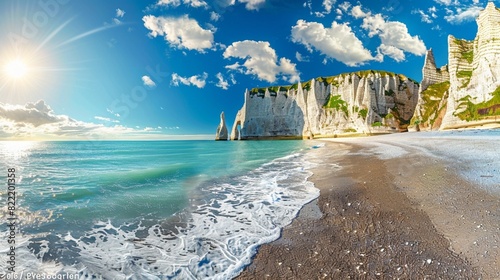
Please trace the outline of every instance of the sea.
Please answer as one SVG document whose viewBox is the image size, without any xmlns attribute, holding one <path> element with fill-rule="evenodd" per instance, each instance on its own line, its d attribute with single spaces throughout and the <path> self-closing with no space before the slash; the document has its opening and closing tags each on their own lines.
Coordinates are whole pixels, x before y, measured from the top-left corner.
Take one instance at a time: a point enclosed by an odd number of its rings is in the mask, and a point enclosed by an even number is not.
<svg viewBox="0 0 500 280">
<path fill-rule="evenodd" d="M 307 178 L 312 175 L 310 170 L 313 165 L 306 158 L 307 151 L 314 148 L 310 142 L 292 141 L 85 141 L 49 142 L 7 141 L 0 142 L 0 196 L 0 205 L 3 210 L 0 215 L 0 275 L 10 279 L 34 279 L 37 275 L 43 279 L 231 279 L 238 275 L 244 267 L 250 263 L 259 245 L 278 239 L 282 228 L 291 223 L 302 206 L 319 196 L 319 191 Z M 15 175 L 15 183 L 7 183 Z"/>
</svg>

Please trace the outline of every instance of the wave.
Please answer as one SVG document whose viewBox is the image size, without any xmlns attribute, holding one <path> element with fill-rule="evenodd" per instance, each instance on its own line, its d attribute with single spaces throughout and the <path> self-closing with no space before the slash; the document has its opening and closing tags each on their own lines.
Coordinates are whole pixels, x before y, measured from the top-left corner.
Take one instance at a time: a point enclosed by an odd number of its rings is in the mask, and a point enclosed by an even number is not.
<svg viewBox="0 0 500 280">
<path fill-rule="evenodd" d="M 189 206 L 176 214 L 179 219 L 167 219 L 154 221 L 141 219 L 134 222 L 117 224 L 110 221 L 102 221 L 95 223 L 92 229 L 79 233 L 69 231 L 65 233 L 52 233 L 39 240 L 32 239 L 29 249 L 21 249 L 24 264 L 25 252 L 35 252 L 25 261 L 30 265 L 19 269 L 63 273 L 78 273 L 81 279 L 101 278 L 106 279 L 226 279 L 234 277 L 249 263 L 258 246 L 279 238 L 281 228 L 289 224 L 295 218 L 302 206 L 319 196 L 319 191 L 307 178 L 313 174 L 308 169 L 313 165 L 306 161 L 303 154 L 298 153 L 274 160 L 242 175 L 215 180 L 203 181 L 200 187 L 193 189 L 189 197 Z M 178 166 L 170 168 L 156 168 L 141 172 L 117 172 L 106 177 L 110 182 L 156 180 L 177 172 Z"/>
</svg>

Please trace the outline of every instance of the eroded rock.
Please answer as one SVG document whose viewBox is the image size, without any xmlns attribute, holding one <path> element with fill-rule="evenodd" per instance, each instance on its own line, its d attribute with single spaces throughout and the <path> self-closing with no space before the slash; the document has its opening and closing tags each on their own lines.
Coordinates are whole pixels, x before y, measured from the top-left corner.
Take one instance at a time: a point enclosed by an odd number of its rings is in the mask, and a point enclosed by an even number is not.
<svg viewBox="0 0 500 280">
<path fill-rule="evenodd" d="M 381 71 L 360 71 L 329 77 L 321 77 L 302 83 L 286 86 L 279 86 L 264 88 L 255 88 L 245 92 L 245 101 L 243 107 L 239 110 L 233 126 L 231 139 L 244 139 L 288 137 L 297 138 L 308 138 L 318 136 L 332 136 L 345 133 L 367 133 L 393 131 L 406 131 L 414 112 L 418 99 L 419 84 L 403 75 Z"/>
<path fill-rule="evenodd" d="M 228 132 L 226 124 L 224 112 L 222 112 L 220 116 L 220 123 L 218 127 L 217 128 L 215 140 L 218 141 L 227 141 L 228 139 Z"/>
</svg>

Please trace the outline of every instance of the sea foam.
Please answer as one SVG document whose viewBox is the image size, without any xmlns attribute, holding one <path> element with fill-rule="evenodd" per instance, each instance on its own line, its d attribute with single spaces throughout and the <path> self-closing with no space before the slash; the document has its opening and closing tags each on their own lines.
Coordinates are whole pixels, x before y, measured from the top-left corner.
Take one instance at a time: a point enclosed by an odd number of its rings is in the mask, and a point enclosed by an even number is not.
<svg viewBox="0 0 500 280">
<path fill-rule="evenodd" d="M 23 257 L 23 262 L 18 269 L 26 272 L 33 271 L 60 274 L 72 273 L 79 274 L 79 279 L 227 279 L 235 277 L 245 266 L 249 264 L 259 245 L 270 242 L 279 238 L 281 229 L 293 220 L 302 206 L 319 196 L 319 191 L 307 178 L 313 174 L 309 170 L 312 164 L 306 161 L 303 154 L 298 153 L 274 160 L 242 175 L 216 179 L 205 182 L 199 187 L 193 190 L 189 200 L 190 204 L 188 208 L 176 214 L 179 219 L 175 223 L 172 218 L 154 222 L 147 220 L 118 224 L 108 221 L 99 221 L 90 229 L 84 232 L 74 233 L 69 229 L 65 234 L 57 233 L 49 233 L 39 238 L 25 238 L 18 251 Z"/>
</svg>

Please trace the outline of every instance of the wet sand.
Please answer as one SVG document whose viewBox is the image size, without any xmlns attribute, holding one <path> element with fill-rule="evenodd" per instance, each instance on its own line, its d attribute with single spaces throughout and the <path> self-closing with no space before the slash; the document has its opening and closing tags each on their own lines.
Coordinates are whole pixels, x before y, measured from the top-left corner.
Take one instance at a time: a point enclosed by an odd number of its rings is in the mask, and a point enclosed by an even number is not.
<svg viewBox="0 0 500 280">
<path fill-rule="evenodd" d="M 486 190 L 459 175 L 459 171 L 467 167 L 465 162 L 459 162 L 435 155 L 432 147 L 415 145 L 397 141 L 393 143 L 391 138 L 356 139 L 337 139 L 332 142 L 324 141 L 325 146 L 309 153 L 311 160 L 317 164 L 310 179 L 321 191 L 320 197 L 303 208 L 294 222 L 283 230 L 281 238 L 272 243 L 261 246 L 251 265 L 244 270 L 237 279 L 478 279 L 500 279 L 500 197 L 497 193 Z M 500 179 L 488 173 L 493 183 L 497 182 L 500 189 Z M 405 152 L 394 156 L 394 151 Z"/>
</svg>

